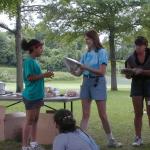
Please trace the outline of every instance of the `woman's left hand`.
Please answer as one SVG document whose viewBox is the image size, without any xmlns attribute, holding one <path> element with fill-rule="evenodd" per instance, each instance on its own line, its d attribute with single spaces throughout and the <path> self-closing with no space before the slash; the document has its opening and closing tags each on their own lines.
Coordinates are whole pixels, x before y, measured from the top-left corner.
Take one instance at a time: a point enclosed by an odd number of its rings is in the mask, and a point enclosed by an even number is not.
<svg viewBox="0 0 150 150">
<path fill-rule="evenodd" d="M 143 70 L 144 69 L 138 68 L 134 68 L 133 71 L 135 75 L 137 75 L 142 74 Z"/>
</svg>

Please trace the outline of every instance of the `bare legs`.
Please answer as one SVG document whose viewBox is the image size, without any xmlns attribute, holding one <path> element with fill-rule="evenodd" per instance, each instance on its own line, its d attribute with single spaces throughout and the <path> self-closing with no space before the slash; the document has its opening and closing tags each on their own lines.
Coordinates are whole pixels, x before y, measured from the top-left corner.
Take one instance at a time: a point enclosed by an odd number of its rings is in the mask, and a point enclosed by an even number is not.
<svg viewBox="0 0 150 150">
<path fill-rule="evenodd" d="M 28 110 L 26 110 L 26 120 L 25 125 L 23 130 L 22 145 L 25 146 L 29 146 L 29 141 L 31 138 L 31 141 L 36 141 L 36 135 L 37 127 L 37 123 L 39 116 L 40 108 L 36 108 L 38 109 Z"/>
<path fill-rule="evenodd" d="M 132 98 L 133 104 L 135 116 L 134 120 L 135 132 L 135 133 L 137 137 L 141 137 L 142 124 L 143 110 L 143 97 L 141 96 L 135 96 L 133 97 Z"/>
<path fill-rule="evenodd" d="M 88 127 L 88 123 L 90 115 L 91 107 L 91 102 L 93 101 L 89 100 L 82 100 L 82 118 L 80 126 L 82 130 L 86 131 Z"/>
<path fill-rule="evenodd" d="M 100 119 L 101 119 L 102 123 L 104 129 L 106 134 L 110 134 L 111 132 L 110 126 L 108 120 L 106 110 L 106 101 L 96 101 L 98 111 Z M 89 100 L 82 100 L 82 111 L 83 111 L 81 123 L 81 130 L 82 128 L 85 132 L 87 130 L 89 118 L 90 116 L 91 106 L 91 102 L 93 101 Z"/>
</svg>

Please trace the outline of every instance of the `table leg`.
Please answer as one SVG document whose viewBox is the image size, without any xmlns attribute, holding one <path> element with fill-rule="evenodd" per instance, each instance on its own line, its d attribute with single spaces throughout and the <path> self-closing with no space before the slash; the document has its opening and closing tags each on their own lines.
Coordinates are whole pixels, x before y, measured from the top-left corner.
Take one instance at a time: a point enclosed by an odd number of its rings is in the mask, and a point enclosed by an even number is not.
<svg viewBox="0 0 150 150">
<path fill-rule="evenodd" d="M 64 102 L 64 109 L 66 109 L 66 102 Z"/>
<path fill-rule="evenodd" d="M 53 110 L 56 111 L 56 109 L 45 104 L 44 105 L 44 106 Z"/>
<path fill-rule="evenodd" d="M 73 102 L 71 100 L 71 111 L 73 114 Z"/>
<path fill-rule="evenodd" d="M 16 102 L 12 104 L 6 106 L 6 108 L 8 108 L 17 104 L 21 103 L 23 101 L 19 101 L 17 102 Z"/>
</svg>

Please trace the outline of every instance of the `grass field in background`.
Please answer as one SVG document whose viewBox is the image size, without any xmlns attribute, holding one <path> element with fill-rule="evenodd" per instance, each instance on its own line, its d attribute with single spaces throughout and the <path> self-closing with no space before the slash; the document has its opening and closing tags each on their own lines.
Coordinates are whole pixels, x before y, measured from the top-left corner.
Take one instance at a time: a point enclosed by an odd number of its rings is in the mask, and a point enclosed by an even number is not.
<svg viewBox="0 0 150 150">
<path fill-rule="evenodd" d="M 4 67 L 0 66 L 0 81 L 8 82 L 12 82 L 12 83 L 16 82 L 16 68 L 12 67 Z M 74 80 L 78 80 L 82 79 L 80 77 L 76 77 L 66 72 L 55 72 L 55 76 L 53 80 L 56 81 L 65 81 L 63 80 L 67 81 Z M 44 79 L 47 81 L 49 81 L 49 79 Z"/>
<path fill-rule="evenodd" d="M 129 96 L 129 90 L 127 89 L 119 88 L 119 91 L 115 92 L 108 91 L 108 96 L 107 107 L 109 119 L 112 127 L 113 132 L 116 138 L 120 140 L 124 145 L 124 147 L 119 149 L 124 150 L 150 150 L 150 128 L 149 128 L 146 114 L 144 114 L 143 125 L 143 135 L 144 143 L 145 143 L 142 147 L 138 148 L 133 148 L 131 145 L 132 141 L 133 143 L 134 136 L 133 119 L 134 115 L 132 105 L 132 103 Z M 93 102 L 92 106 L 92 110 L 90 120 L 88 132 L 93 136 L 97 143 L 101 145 L 101 149 L 104 150 L 109 150 L 106 146 L 106 138 L 100 122 L 99 119 L 95 103 Z M 75 89 L 79 89 L 80 83 L 80 81 L 57 81 L 53 82 L 48 82 L 45 84 L 50 84 L 63 90 L 72 88 Z M 4 142 L 0 142 L 0 150 L 20 150 L 21 144 L 14 141 L 6 141 Z M 80 101 L 78 101 L 74 103 L 74 115 L 77 121 L 78 126 L 81 119 L 81 106 Z M 7 112 L 24 111 L 24 107 L 22 103 L 7 109 Z M 52 106 L 58 109 L 63 107 L 63 104 L 53 103 L 48 103 L 48 105 Z M 9 89 L 15 89 L 15 84 L 13 83 L 8 83 L 7 85 Z M 11 103 L 5 102 L 0 102 L 0 105 L 6 105 Z M 46 109 L 44 106 L 41 111 L 45 113 Z M 51 150 L 50 146 L 46 146 L 46 150 Z M 67 105 L 68 107 L 69 109 L 69 105 Z"/>
<path fill-rule="evenodd" d="M 0 67 L 0 81 L 9 82 L 16 82 L 16 69 L 15 67 L 1 66 Z M 53 80 L 54 81 L 68 81 L 77 80 L 75 81 L 81 80 L 81 77 L 76 77 L 66 72 L 55 72 L 55 76 Z M 120 73 L 120 69 L 124 68 L 124 61 L 120 61 L 116 63 L 117 73 L 117 77 L 121 78 L 123 77 Z M 107 67 L 107 75 L 109 78 L 110 74 L 110 62 Z M 49 81 L 49 79 L 46 79 L 46 81 Z M 44 70 L 43 71 L 44 73 Z"/>
</svg>

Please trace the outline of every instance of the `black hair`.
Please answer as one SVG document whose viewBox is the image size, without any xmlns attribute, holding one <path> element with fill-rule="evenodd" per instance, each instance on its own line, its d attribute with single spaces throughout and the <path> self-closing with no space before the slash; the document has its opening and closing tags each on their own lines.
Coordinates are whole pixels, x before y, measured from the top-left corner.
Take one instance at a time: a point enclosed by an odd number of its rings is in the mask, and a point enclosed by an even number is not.
<svg viewBox="0 0 150 150">
<path fill-rule="evenodd" d="M 28 43 L 26 39 L 23 39 L 21 43 L 21 48 L 25 51 L 29 51 L 29 53 L 32 53 L 33 49 L 33 46 L 37 46 L 37 47 L 41 45 L 42 45 L 44 44 L 39 41 L 40 40 L 35 39 L 31 39 Z"/>
<path fill-rule="evenodd" d="M 145 51 L 150 55 L 150 48 L 148 48 L 148 40 L 146 38 L 142 36 L 138 36 L 135 41 L 135 45 L 139 46 L 143 45 L 147 46 L 146 47 Z"/>
<path fill-rule="evenodd" d="M 144 46 L 148 47 L 148 41 L 145 37 L 141 36 L 138 36 L 135 41 L 135 45 L 141 46 L 142 45 L 146 45 Z"/>
<path fill-rule="evenodd" d="M 75 131 L 77 129 L 76 124 L 75 118 L 74 120 L 72 113 L 68 110 L 62 109 L 61 109 L 57 111 L 56 111 L 54 116 L 54 120 L 59 127 L 59 132 L 62 133 L 66 133 Z"/>
</svg>

